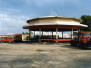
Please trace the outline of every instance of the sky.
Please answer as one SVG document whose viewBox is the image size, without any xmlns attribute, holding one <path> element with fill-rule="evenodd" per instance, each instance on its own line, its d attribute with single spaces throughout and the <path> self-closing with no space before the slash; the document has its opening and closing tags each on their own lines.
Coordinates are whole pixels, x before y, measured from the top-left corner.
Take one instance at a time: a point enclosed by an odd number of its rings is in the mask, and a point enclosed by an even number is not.
<svg viewBox="0 0 91 68">
<path fill-rule="evenodd" d="M 54 15 L 67 17 L 71 17 L 80 18 L 82 14 L 83 15 L 91 15 L 91 0 L 0 0 L 0 34 L 13 34 L 11 33 L 18 34 L 24 32 L 28 32 L 28 30 L 21 28 L 25 25 L 29 25 L 25 22 L 29 19 L 32 19 L 37 17 L 50 16 L 54 16 Z M 55 10 L 55 12 L 51 12 L 51 10 Z M 4 18 L 3 16 L 4 14 Z"/>
</svg>

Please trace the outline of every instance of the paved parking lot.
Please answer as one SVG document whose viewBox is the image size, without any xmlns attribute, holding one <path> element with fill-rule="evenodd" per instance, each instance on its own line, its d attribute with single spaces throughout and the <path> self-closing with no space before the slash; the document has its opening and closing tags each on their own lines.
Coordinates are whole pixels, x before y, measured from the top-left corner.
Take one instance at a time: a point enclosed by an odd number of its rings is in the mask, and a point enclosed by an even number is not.
<svg viewBox="0 0 91 68">
<path fill-rule="evenodd" d="M 16 43 L 12 44 L 6 43 L 0 43 L 0 68 L 91 68 L 91 50 L 90 48 L 88 49 L 83 50 L 77 47 L 74 47 L 70 46 L 70 43 L 57 43 L 59 44 L 53 43 L 30 43 L 32 44 L 24 43 Z"/>
</svg>

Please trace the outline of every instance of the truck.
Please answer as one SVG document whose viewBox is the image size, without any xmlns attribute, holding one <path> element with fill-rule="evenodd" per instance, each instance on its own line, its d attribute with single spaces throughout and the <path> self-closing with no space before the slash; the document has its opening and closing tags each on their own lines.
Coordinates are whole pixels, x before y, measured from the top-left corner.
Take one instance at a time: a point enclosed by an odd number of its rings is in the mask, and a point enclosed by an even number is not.
<svg viewBox="0 0 91 68">
<path fill-rule="evenodd" d="M 22 42 L 22 34 L 15 34 L 14 37 L 14 42 Z"/>
<path fill-rule="evenodd" d="M 4 42 L 9 42 L 9 43 L 13 42 L 13 38 L 9 37 L 0 37 L 0 41 L 1 43 Z"/>
<path fill-rule="evenodd" d="M 86 48 L 91 47 L 91 32 L 79 32 L 77 37 L 76 35 L 71 41 L 71 46 L 78 46 L 82 49 Z"/>
<path fill-rule="evenodd" d="M 0 39 L 1 44 L 3 42 L 7 43 L 10 42 L 8 43 L 15 42 L 22 42 L 22 34 L 16 34 L 12 35 L 2 35 L 1 34 Z"/>
</svg>

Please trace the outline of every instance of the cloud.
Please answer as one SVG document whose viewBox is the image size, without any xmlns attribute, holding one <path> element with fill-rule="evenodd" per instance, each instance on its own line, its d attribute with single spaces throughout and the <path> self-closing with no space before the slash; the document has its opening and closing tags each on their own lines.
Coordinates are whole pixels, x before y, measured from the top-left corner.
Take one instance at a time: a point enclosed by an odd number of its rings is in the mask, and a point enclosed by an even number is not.
<svg viewBox="0 0 91 68">
<path fill-rule="evenodd" d="M 23 27 L 22 29 L 23 25 L 27 25 L 26 21 L 28 17 L 21 16 L 19 17 L 17 16 L 13 17 L 6 14 L 4 16 L 4 21 L 3 23 L 3 19 L 2 15 L 4 14 L 0 14 L 0 34 L 2 34 L 3 32 L 3 25 L 4 27 L 5 32 L 4 33 L 10 33 L 8 32 L 16 33 L 20 33 L 18 32 L 22 33 L 23 29 Z M 20 30 L 20 31 L 19 32 L 19 30 Z M 24 31 L 25 31 L 25 30 L 24 29 Z"/>
<path fill-rule="evenodd" d="M 63 16 L 72 17 L 81 18 L 79 17 L 83 14 L 89 14 L 89 15 L 91 14 L 90 10 L 91 10 L 89 6 L 91 5 L 90 3 L 91 1 L 81 0 L 5 0 L 5 8 L 3 8 L 3 0 L 0 0 L 0 10 L 1 8 L 0 15 L 0 33 L 4 32 L 2 31 L 3 25 L 3 9 L 5 9 L 4 19 L 4 23 L 5 31 L 6 33 L 11 32 L 18 33 L 16 32 L 20 33 L 19 32 L 21 29 L 21 32 L 27 31 L 24 29 L 22 29 L 22 26 L 27 24 L 26 21 L 26 20 L 38 17 L 47 16 L 48 16 L 49 12 L 53 9 L 57 11 L 58 16 Z M 19 31 L 19 27 L 20 29 Z"/>
</svg>

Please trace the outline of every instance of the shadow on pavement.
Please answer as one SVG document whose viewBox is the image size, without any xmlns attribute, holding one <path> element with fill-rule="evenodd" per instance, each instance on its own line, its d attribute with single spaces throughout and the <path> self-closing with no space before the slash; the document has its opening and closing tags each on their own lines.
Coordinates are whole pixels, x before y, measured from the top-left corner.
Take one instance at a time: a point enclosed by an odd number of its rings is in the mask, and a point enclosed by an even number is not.
<svg viewBox="0 0 91 68">
<path fill-rule="evenodd" d="M 59 46 L 61 47 L 73 49 L 80 49 L 80 48 L 76 46 L 66 45 L 62 45 L 64 46 Z"/>
<path fill-rule="evenodd" d="M 91 48 L 90 47 L 81 49 L 80 47 L 76 46 L 66 45 L 64 45 L 60 47 L 63 47 L 73 49 L 85 50 L 91 50 Z"/>
</svg>

